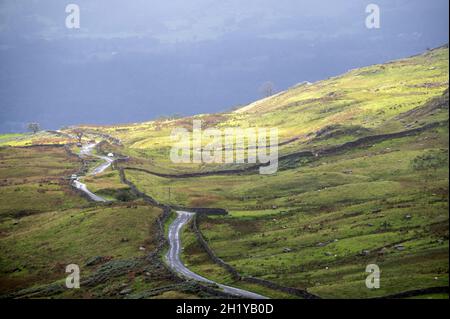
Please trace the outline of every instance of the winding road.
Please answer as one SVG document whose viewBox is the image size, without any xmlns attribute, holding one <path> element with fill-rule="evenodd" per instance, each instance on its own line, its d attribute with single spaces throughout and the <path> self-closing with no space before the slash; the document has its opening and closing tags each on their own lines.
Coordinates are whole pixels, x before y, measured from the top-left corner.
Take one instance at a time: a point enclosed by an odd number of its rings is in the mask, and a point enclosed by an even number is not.
<svg viewBox="0 0 450 319">
<path fill-rule="evenodd" d="M 93 155 L 92 152 L 94 148 L 97 144 L 92 142 L 91 144 L 87 144 L 82 147 L 80 151 L 80 157 L 90 156 L 94 156 L 105 161 L 98 166 L 94 168 L 90 175 L 93 176 L 101 173 L 104 171 L 113 163 L 114 159 L 105 156 Z M 93 193 L 89 190 L 85 184 L 80 181 L 80 177 L 78 177 L 71 183 L 74 187 L 82 191 L 90 197 L 93 201 L 100 202 L 107 202 L 107 200 Z"/>
<path fill-rule="evenodd" d="M 182 251 L 180 234 L 182 229 L 191 219 L 194 213 L 182 211 L 177 211 L 177 217 L 169 227 L 168 239 L 170 247 L 166 257 L 169 267 L 186 278 L 205 283 L 214 284 L 220 288 L 224 292 L 237 297 L 249 299 L 267 299 L 267 297 L 245 290 L 221 284 L 208 279 L 197 274 L 188 269 L 181 261 L 181 251 Z M 109 157 L 96 155 L 92 154 L 93 149 L 98 144 L 92 143 L 83 146 L 80 151 L 80 157 L 94 156 L 103 160 L 105 162 L 94 168 L 90 174 L 92 176 L 102 173 L 113 163 L 114 159 Z M 80 181 L 81 177 L 77 177 L 72 183 L 74 187 L 82 191 L 90 197 L 93 201 L 100 202 L 106 202 L 107 200 L 95 194 L 89 190 L 85 184 Z"/>
<path fill-rule="evenodd" d="M 232 287 L 215 282 L 197 274 L 188 269 L 182 262 L 180 257 L 182 248 L 181 247 L 181 241 L 180 234 L 183 227 L 185 225 L 190 221 L 194 213 L 182 211 L 177 211 L 177 217 L 169 227 L 169 231 L 168 238 L 170 246 L 169 250 L 166 256 L 167 263 L 174 271 L 182 275 L 186 278 L 195 280 L 197 281 L 216 285 L 225 292 L 234 296 L 249 299 L 267 299 L 267 297 L 248 291 L 241 289 Z"/>
</svg>

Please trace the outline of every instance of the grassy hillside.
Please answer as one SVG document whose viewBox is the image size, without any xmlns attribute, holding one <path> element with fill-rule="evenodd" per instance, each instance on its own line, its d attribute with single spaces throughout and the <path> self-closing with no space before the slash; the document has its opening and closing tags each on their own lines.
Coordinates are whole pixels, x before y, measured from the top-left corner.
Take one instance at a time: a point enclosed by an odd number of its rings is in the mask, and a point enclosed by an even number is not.
<svg viewBox="0 0 450 319">
<path fill-rule="evenodd" d="M 0 146 L 28 146 L 46 144 L 54 144 L 61 145 L 76 141 L 68 136 L 56 134 L 53 130 L 48 132 L 42 131 L 35 134 L 28 133 L 16 134 L 0 134 Z"/>
<path fill-rule="evenodd" d="M 314 149 L 339 144 L 365 136 L 399 131 L 420 126 L 428 123 L 447 119 L 447 113 L 440 109 L 418 116 L 405 116 L 412 110 L 441 95 L 448 87 L 448 47 L 443 47 L 409 58 L 349 71 L 344 75 L 311 84 L 298 85 L 274 96 L 254 103 L 230 113 L 208 114 L 170 120 L 161 120 L 135 124 L 97 127 L 84 127 L 90 131 L 111 135 L 121 140 L 123 146 L 121 151 L 133 157 L 131 164 L 159 172 L 178 173 L 188 171 L 222 169 L 221 165 L 213 164 L 174 164 L 170 162 L 168 155 L 172 142 L 170 138 L 171 130 L 178 127 L 192 128 L 192 119 L 199 119 L 203 121 L 203 128 L 214 127 L 278 127 L 281 143 L 292 141 L 280 147 L 280 154 L 285 154 L 304 149 Z M 234 165 L 222 165 L 227 169 Z"/>
<path fill-rule="evenodd" d="M 177 179 L 168 179 L 128 170 L 127 175 L 141 190 L 163 202 L 190 207 L 221 207 L 230 210 L 231 217 L 213 217 L 202 220 L 200 227 L 214 251 L 243 274 L 264 278 L 289 286 L 308 289 L 324 297 L 370 297 L 433 286 L 447 285 L 448 278 L 448 127 L 442 127 L 416 136 L 390 140 L 375 145 L 320 159 L 280 172 L 275 176 L 248 175 L 232 176 L 213 176 Z M 371 291 L 365 288 L 365 264 L 377 263 L 383 270 L 383 290 Z M 187 249 L 184 258 L 199 270 L 211 268 L 211 261 L 198 258 Z M 426 167 L 429 160 L 434 161 L 433 167 Z M 168 199 L 168 187 L 171 187 L 171 200 Z"/>
<path fill-rule="evenodd" d="M 277 174 L 267 176 L 251 173 L 174 178 L 156 176 L 143 171 L 126 169 L 127 177 L 148 194 L 165 203 L 190 207 L 219 207 L 229 210 L 230 217 L 212 217 L 201 220 L 200 227 L 215 253 L 244 275 L 267 279 L 288 286 L 307 289 L 323 297 L 375 297 L 428 287 L 448 286 L 448 48 L 440 48 L 415 57 L 351 71 L 342 76 L 311 84 L 301 85 L 228 114 L 204 115 L 197 117 L 220 126 L 275 126 L 280 128 L 281 141 L 296 140 L 281 147 L 281 155 L 304 150 L 320 151 L 368 136 L 382 135 L 425 127 L 421 132 L 378 139 L 334 152 L 326 152 L 320 157 L 291 158 L 283 161 Z M 120 127 L 101 128 L 123 140 L 122 150 L 134 157 L 126 166 L 144 168 L 151 171 L 175 173 L 223 169 L 209 165 L 172 166 L 167 155 L 169 129 L 181 124 L 188 127 L 190 118 L 163 122 L 156 122 Z M 188 240 L 184 258 L 189 265 L 206 276 L 231 280 L 198 249 L 189 248 L 196 243 Z M 365 266 L 375 262 L 382 270 L 382 287 L 376 291 L 365 288 Z"/>
<path fill-rule="evenodd" d="M 139 189 L 162 203 L 176 206 L 222 208 L 229 210 L 230 215 L 199 218 L 199 228 L 215 253 L 243 275 L 265 279 L 286 286 L 304 289 L 325 298 L 371 298 L 431 287 L 448 286 L 449 221 L 448 216 L 448 68 L 449 56 L 448 47 L 441 47 L 413 57 L 353 70 L 343 75 L 310 84 L 301 84 L 232 112 L 113 126 L 82 126 L 85 140 L 109 140 L 100 146 L 99 152 L 128 156 L 128 160 L 119 163 L 128 178 Z M 172 129 L 180 127 L 192 129 L 192 119 L 201 119 L 204 127 L 278 127 L 280 135 L 280 160 L 278 173 L 271 175 L 260 175 L 254 170 L 227 173 L 222 170 L 249 168 L 245 164 L 175 164 L 170 161 L 169 154 L 172 143 L 170 136 Z M 183 233 L 184 245 L 183 259 L 189 267 L 207 277 L 276 297 L 292 297 L 264 288 L 233 280 L 225 270 L 214 264 L 198 244 L 189 227 Z M 1 175 L 6 181 L 2 214 L 8 217 L 2 227 L 10 230 L 12 220 L 22 210 L 20 202 L 27 202 L 30 191 L 16 192 L 23 198 L 14 203 L 15 182 L 28 187 L 35 187 L 32 168 L 25 178 L 23 170 L 9 169 L 16 157 L 24 167 L 27 160 L 16 154 L 7 159 L 12 149 L 4 149 Z M 120 199 L 119 193 L 129 189 L 121 183 L 117 171 L 107 171 L 102 175 L 84 179 L 91 189 L 111 199 Z M 118 219 L 110 222 L 132 226 L 140 219 L 132 214 L 114 214 L 115 209 L 122 211 L 124 205 L 117 201 L 112 207 L 104 210 L 95 209 L 102 231 L 111 232 L 111 224 L 101 222 L 109 210 Z M 373 263 L 382 268 L 381 289 L 370 290 L 365 287 L 366 266 Z M 50 217 L 57 216 L 45 206 L 59 207 L 49 187 L 40 207 L 38 199 L 36 207 Z M 64 200 L 66 214 L 56 215 L 62 219 L 53 225 L 66 225 L 69 216 L 80 203 Z M 69 173 L 70 162 L 56 161 L 47 175 Z M 13 253 L 23 249 L 24 256 L 37 247 L 31 245 L 9 250 L 11 260 L 1 263 L 10 265 L 13 260 L 24 261 Z M 7 145 L 39 141 L 38 135 L 29 137 L 7 137 Z M 134 252 L 114 245 L 107 249 L 113 254 L 132 256 Z M 42 232 L 31 228 L 19 233 L 33 241 Z M 73 226 L 76 231 L 88 237 L 93 234 L 93 228 Z M 101 236 L 106 242 L 116 237 L 109 233 Z M 178 176 L 185 173 L 198 173 L 192 177 Z M 106 254 L 102 245 L 92 247 Z M 60 242 L 54 249 L 64 248 L 65 242 Z M 80 216 L 89 215 L 88 211 L 80 210 Z M 39 220 L 40 216 L 31 215 L 27 218 Z M 144 233 L 134 243 L 145 240 Z M 438 293 L 432 297 L 449 297 Z M 51 159 L 63 155 L 51 154 Z M 6 236 L 5 245 L 11 245 Z"/>
<path fill-rule="evenodd" d="M 4 147 L 0 148 L 0 220 L 7 216 L 14 217 L 18 217 L 51 210 L 55 208 L 64 209 L 80 206 L 87 203 L 84 199 L 77 196 L 68 183 L 68 178 L 72 173 L 76 172 L 81 164 L 77 158 L 69 156 L 63 147 L 45 147 L 19 148 Z"/>
<path fill-rule="evenodd" d="M 151 250 L 153 245 L 150 240 L 146 245 L 146 241 L 149 237 L 148 229 L 160 212 L 156 210 L 151 210 L 145 206 L 141 206 L 134 209 L 119 207 L 107 207 L 80 209 L 71 209 L 63 211 L 52 211 L 23 218 L 18 222 L 11 221 L 2 223 L 2 239 L 0 243 L 2 250 L 2 257 L 1 268 L 3 273 L 2 280 L 11 283 L 17 282 L 30 284 L 47 282 L 52 279 L 56 280 L 65 277 L 65 266 L 74 263 L 82 266 L 83 274 L 85 276 L 92 272 L 92 267 L 85 267 L 86 262 L 93 256 L 104 256 L 110 259 L 125 259 L 138 256 L 144 256 L 144 252 L 138 249 L 142 244 Z M 121 238 L 126 238 L 128 242 L 122 242 Z"/>
<path fill-rule="evenodd" d="M 0 147 L 0 298 L 7 296 L 22 298 L 36 297 L 71 298 L 159 298 L 196 298 L 208 295 L 176 278 L 157 260 L 147 261 L 147 256 L 156 249 L 158 237 L 156 221 L 163 211 L 139 200 L 98 205 L 89 202 L 70 187 L 68 176 L 80 169 L 81 161 L 61 147 L 51 146 L 37 146 L 28 148 Z M 98 181 L 92 182 L 100 190 L 117 188 L 127 189 L 116 177 L 116 172 L 109 171 L 98 177 Z M 68 264 L 77 264 L 80 268 L 81 289 L 67 289 L 64 285 L 67 274 L 65 270 Z"/>
</svg>

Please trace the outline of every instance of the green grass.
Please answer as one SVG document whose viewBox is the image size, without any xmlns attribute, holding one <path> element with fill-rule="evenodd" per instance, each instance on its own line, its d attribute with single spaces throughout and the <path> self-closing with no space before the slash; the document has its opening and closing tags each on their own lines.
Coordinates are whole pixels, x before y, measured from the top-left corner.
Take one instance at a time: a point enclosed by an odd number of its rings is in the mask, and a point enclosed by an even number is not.
<svg viewBox="0 0 450 319">
<path fill-rule="evenodd" d="M 118 171 L 105 171 L 104 173 L 93 176 L 89 176 L 83 178 L 83 182 L 87 185 L 88 189 L 94 193 L 108 200 L 119 200 L 123 198 L 120 196 L 126 193 L 131 197 L 129 186 L 121 183 Z"/>
<path fill-rule="evenodd" d="M 0 142 L 2 143 L 8 140 L 24 136 L 26 134 L 18 133 L 10 133 L 6 134 L 0 134 Z"/>
<path fill-rule="evenodd" d="M 28 133 L 18 134 L 6 134 L 0 135 L 0 146 L 28 146 L 42 144 L 56 144 L 56 145 L 74 142 L 66 137 L 61 137 L 45 131 L 42 131 L 35 134 Z"/>
<path fill-rule="evenodd" d="M 148 252 L 154 249 L 153 240 L 149 232 L 156 217 L 160 214 L 160 210 L 156 208 L 151 209 L 147 206 L 137 206 L 133 208 L 120 206 L 114 207 L 93 208 L 82 210 L 76 209 L 44 213 L 37 215 L 22 218 L 18 224 L 9 221 L 2 224 L 1 229 L 3 235 L 0 243 L 2 254 L 1 266 L 2 280 L 37 282 L 50 278 L 64 277 L 65 266 L 72 263 L 80 265 L 81 270 L 88 271 L 84 265 L 88 258 L 95 256 L 106 256 L 113 258 L 125 259 L 135 256 L 144 256 L 145 252 L 139 250 L 139 246 L 144 246 Z"/>
<path fill-rule="evenodd" d="M 59 209 L 65 209 L 82 206 L 87 204 L 86 200 L 77 195 L 69 184 L 68 177 L 79 168 L 80 163 L 75 157 L 69 157 L 64 148 L 54 147 L 24 148 L 15 148 L 8 147 L 4 148 L 0 148 L 0 215 L 2 218 L 7 216 L 15 217 L 53 210 L 57 207 Z"/>
<path fill-rule="evenodd" d="M 199 225 L 214 251 L 224 260 L 237 268 L 242 274 L 264 278 L 284 285 L 307 289 L 325 298 L 368 298 L 433 286 L 445 285 L 448 280 L 448 167 L 446 162 L 440 162 L 438 167 L 417 169 L 415 163 L 423 158 L 423 154 L 434 154 L 441 149 L 448 149 L 448 130 L 439 128 L 411 137 L 399 138 L 375 144 L 371 147 L 351 150 L 342 154 L 317 159 L 299 167 L 279 172 L 271 176 L 250 175 L 232 176 L 213 176 L 182 179 L 167 179 L 144 173 L 127 170 L 126 174 L 139 188 L 162 202 L 167 202 L 165 190 L 171 186 L 172 203 L 189 206 L 199 205 L 227 208 L 232 212 L 229 217 L 211 216 Z M 194 239 L 186 229 L 184 257 L 190 268 L 205 276 L 223 283 L 235 284 L 227 273 L 213 263 L 195 245 Z M 378 290 L 368 290 L 364 283 L 366 277 L 365 268 L 368 263 L 377 263 L 383 270 L 383 287 Z M 405 247 L 401 252 L 392 246 L 400 242 Z M 359 256 L 362 250 L 369 250 L 368 256 Z M 380 256 L 383 247 L 387 251 Z M 290 252 L 283 252 L 288 247 Z"/>
<path fill-rule="evenodd" d="M 277 127 L 280 135 L 280 142 L 299 137 L 297 141 L 280 147 L 280 155 L 299 150 L 335 145 L 367 135 L 394 132 L 448 118 L 448 113 L 441 109 L 433 110 L 420 118 L 408 116 L 398 117 L 441 95 L 448 87 L 448 48 L 439 48 L 414 57 L 403 59 L 380 65 L 375 65 L 350 71 L 342 75 L 308 85 L 296 86 L 267 99 L 259 101 L 231 113 L 207 114 L 171 120 L 162 120 L 126 125 L 116 125 L 97 127 L 84 127 L 92 131 L 103 132 L 119 138 L 124 144 L 119 153 L 126 153 L 132 157 L 130 165 L 160 172 L 176 173 L 203 170 L 212 170 L 232 167 L 232 165 L 208 164 L 175 164 L 170 161 L 169 154 L 172 143 L 170 136 L 172 129 L 181 127 L 192 129 L 192 119 L 200 119 L 203 123 L 203 128 L 213 127 L 221 129 L 227 127 Z M 316 132 L 340 125 L 340 134 L 324 139 L 316 139 Z"/>
<path fill-rule="evenodd" d="M 161 213 L 161 209 L 149 205 L 141 201 L 95 206 L 90 204 L 70 187 L 67 176 L 79 169 L 81 162 L 74 157 L 69 156 L 62 147 L 18 148 L 9 147 L 0 149 L 0 204 L 0 249 L 2 253 L 0 257 L 0 294 L 16 292 L 26 288 L 44 287 L 56 283 L 63 284 L 66 277 L 65 266 L 74 263 L 80 266 L 82 280 L 96 273 L 99 266 L 87 266 L 86 262 L 93 257 L 100 256 L 113 263 L 111 267 L 143 258 L 156 247 L 156 237 L 155 220 Z M 133 294 L 139 295 L 149 290 L 175 284 L 172 278 L 164 268 L 158 268 L 154 263 L 148 263 L 136 268 L 129 269 L 126 275 L 116 276 L 112 273 L 105 276 L 106 282 L 102 282 L 75 290 L 66 290 L 51 297 L 56 298 L 121 298 L 126 297 L 120 293 L 125 287 L 131 289 Z M 112 190 L 128 189 L 125 185 L 121 185 L 116 170 L 93 177 L 86 178 L 93 190 L 103 193 Z M 165 293 L 165 297 L 189 296 L 198 297 L 198 292 L 180 291 L 173 289 Z"/>
<path fill-rule="evenodd" d="M 280 162 L 280 168 L 276 174 L 265 176 L 253 173 L 234 175 L 218 175 L 190 178 L 163 178 L 140 171 L 125 169 L 126 175 L 139 189 L 162 203 L 190 207 L 214 207 L 227 209 L 231 215 L 205 217 L 200 222 L 200 229 L 217 255 L 244 275 L 263 278 L 284 285 L 308 290 L 325 298 L 369 298 L 429 287 L 448 285 L 448 141 L 448 125 L 442 125 L 411 136 L 380 141 L 323 156 Z M 177 164 L 170 161 L 171 129 L 182 127 L 190 129 L 193 119 L 202 119 L 204 128 L 247 127 L 278 127 L 280 142 L 299 138 L 278 148 L 281 155 L 304 150 L 321 150 L 372 135 L 384 134 L 413 129 L 427 124 L 448 121 L 448 47 L 443 47 L 413 57 L 353 70 L 342 75 L 308 85 L 296 86 L 281 93 L 229 113 L 199 115 L 180 119 L 162 120 L 127 125 L 83 126 L 92 139 L 97 134 L 108 134 L 121 140 L 121 145 L 104 144 L 103 151 L 129 156 L 129 160 L 119 165 L 164 173 L 201 172 L 246 167 L 239 164 Z M 76 159 L 68 160 L 61 154 L 22 149 L 0 149 L 1 203 L 0 211 L 5 218 L 2 223 L 6 233 L 24 221 L 42 218 L 62 218 L 56 225 L 69 226 L 67 214 L 78 210 L 80 216 L 90 215 L 65 187 L 60 178 L 68 175 L 78 164 Z M 234 285 L 273 297 L 286 298 L 291 297 L 266 288 L 234 281 L 204 253 L 187 227 L 183 233 L 183 261 L 195 272 L 222 283 Z M 127 207 L 124 214 L 111 212 L 119 209 L 115 205 L 104 209 L 92 208 L 102 233 L 97 236 L 111 245 L 97 246 L 73 235 L 66 236 L 78 242 L 77 253 L 83 245 L 93 245 L 89 253 L 110 251 L 128 258 L 134 254 L 131 247 L 115 246 L 117 237 L 111 229 L 111 223 L 126 223 L 123 232 L 139 220 Z M 5 263 L 22 262 L 41 241 L 38 236 L 48 236 L 61 245 L 57 249 L 68 246 L 65 238 L 55 238 L 43 228 L 40 232 L 28 224 L 29 230 L 10 234 L 28 236 L 24 244 L 9 243 L 11 260 Z M 120 182 L 117 172 L 109 170 L 103 174 L 85 179 L 89 188 L 110 199 L 116 199 L 118 191 L 127 190 Z M 0 138 L 0 144 L 25 145 L 36 143 L 61 143 L 65 141 L 45 132 L 34 135 Z M 365 288 L 365 267 L 373 262 L 381 268 L 381 288 L 372 290 Z M 98 286 L 87 297 L 115 294 L 121 281 L 114 281 L 110 286 Z M 34 208 L 42 214 L 24 217 L 14 226 L 15 220 L 9 217 Z M 148 290 L 151 284 L 139 277 L 131 282 L 136 291 Z M 92 236 L 90 223 L 76 229 L 84 237 Z M 171 291 L 162 296 L 200 296 L 187 292 Z M 29 278 L 28 267 L 20 268 L 18 278 Z M 69 209 L 57 214 L 51 207 Z M 109 221 L 107 211 L 118 218 Z M 419 297 L 445 297 L 440 294 Z M 44 183 L 43 176 L 49 177 L 50 182 Z M 5 278 L 15 277 L 10 272 Z"/>
<path fill-rule="evenodd" d="M 182 233 L 181 239 L 184 249 L 182 253 L 182 259 L 184 264 L 194 272 L 201 274 L 207 278 L 218 282 L 224 284 L 258 293 L 271 298 L 288 299 L 296 298 L 295 296 L 275 290 L 242 281 L 233 280 L 229 273 L 213 262 L 199 244 L 194 234 L 186 227 Z"/>
</svg>

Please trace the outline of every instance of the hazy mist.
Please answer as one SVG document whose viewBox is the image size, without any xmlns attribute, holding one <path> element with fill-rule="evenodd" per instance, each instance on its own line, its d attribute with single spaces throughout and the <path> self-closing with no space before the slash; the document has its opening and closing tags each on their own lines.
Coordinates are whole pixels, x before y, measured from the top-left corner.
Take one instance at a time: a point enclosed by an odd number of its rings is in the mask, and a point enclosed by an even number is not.
<svg viewBox="0 0 450 319">
<path fill-rule="evenodd" d="M 46 129 L 80 123 L 112 123 L 146 121 L 156 117 L 175 113 L 188 114 L 223 111 L 237 105 L 248 103 L 260 97 L 259 88 L 264 81 L 273 81 L 276 90 L 282 90 L 302 81 L 315 81 L 342 73 L 349 69 L 416 54 L 448 42 L 448 0 L 398 0 L 369 1 L 345 0 L 310 1 L 288 0 L 248 0 L 244 1 L 180 0 L 160 1 L 138 0 L 75 0 L 71 1 L 51 0 L 0 0 L 0 132 L 23 131 L 27 122 L 38 121 Z M 67 29 L 65 25 L 65 6 L 70 3 L 79 4 L 81 11 L 81 29 Z M 366 6 L 373 1 L 381 7 L 381 29 L 369 29 L 365 28 Z"/>
</svg>

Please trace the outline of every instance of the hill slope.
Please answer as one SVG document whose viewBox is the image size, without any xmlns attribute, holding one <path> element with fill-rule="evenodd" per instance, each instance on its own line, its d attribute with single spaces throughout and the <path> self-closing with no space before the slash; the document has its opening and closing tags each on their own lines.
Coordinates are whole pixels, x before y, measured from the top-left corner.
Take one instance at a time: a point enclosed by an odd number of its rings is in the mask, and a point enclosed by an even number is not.
<svg viewBox="0 0 450 319">
<path fill-rule="evenodd" d="M 82 126 L 85 140 L 94 139 L 108 141 L 100 144 L 100 151 L 129 156 L 129 160 L 118 164 L 125 176 L 139 189 L 160 202 L 174 206 L 222 208 L 230 212 L 228 216 L 204 216 L 198 219 L 198 227 L 215 254 L 242 275 L 268 280 L 284 286 L 305 289 L 324 298 L 377 297 L 432 287 L 448 287 L 449 220 L 448 215 L 448 71 L 449 53 L 446 45 L 413 57 L 350 71 L 343 75 L 312 84 L 302 84 L 233 112 L 110 126 Z M 172 129 L 180 127 L 191 129 L 193 119 L 203 120 L 203 127 L 278 127 L 280 134 L 280 166 L 277 174 L 262 176 L 246 164 L 175 164 L 170 161 L 169 154 L 172 143 L 170 136 Z M 205 253 L 191 229 L 186 228 L 183 235 L 185 246 L 183 259 L 191 269 L 218 282 L 249 288 L 248 283 L 236 280 Z M 116 173 L 106 172 L 101 176 L 87 181 L 90 188 L 108 193 L 119 188 Z M 366 269 L 367 264 L 377 264 L 382 270 L 381 288 L 372 290 L 365 287 Z M 4 143 L 30 144 L 30 137 L 8 137 Z M 255 284 L 252 289 L 263 294 L 278 296 Z M 66 141 L 73 141 L 68 130 L 60 133 Z M 44 134 L 46 141 L 51 141 L 48 134 Z"/>
<path fill-rule="evenodd" d="M 231 216 L 199 219 L 199 226 L 208 242 L 217 255 L 243 275 L 267 279 L 286 286 L 306 289 L 323 297 L 369 297 L 384 296 L 411 290 L 448 285 L 448 47 L 442 47 L 414 57 L 350 71 L 344 75 L 311 84 L 303 84 L 230 113 L 206 115 L 121 126 L 87 128 L 92 132 L 106 133 L 121 140 L 122 146 L 105 145 L 105 149 L 128 154 L 133 158 L 124 166 L 127 177 L 146 193 L 162 202 L 188 207 L 220 207 L 231 211 Z M 254 126 L 279 127 L 280 133 L 281 168 L 276 175 L 262 176 L 255 172 L 210 174 L 215 171 L 245 167 L 241 165 L 172 164 L 168 158 L 170 130 L 176 127 L 191 127 L 193 119 L 202 119 L 205 127 L 245 127 Z M 196 271 L 206 276 L 238 285 L 201 252 L 192 233 L 186 231 L 185 261 Z M 376 291 L 365 288 L 365 267 L 371 263 L 379 265 L 383 272 L 382 287 Z M 298 155 L 305 150 L 314 151 L 319 157 Z M 176 177 L 187 172 L 195 174 L 190 177 Z"/>
<path fill-rule="evenodd" d="M 231 127 L 277 127 L 279 131 L 282 155 L 306 149 L 316 149 L 343 143 L 366 136 L 396 132 L 413 128 L 429 123 L 448 119 L 446 111 L 436 107 L 435 112 L 411 113 L 415 109 L 421 107 L 427 102 L 442 95 L 448 87 L 448 47 L 441 47 L 420 55 L 383 64 L 352 70 L 345 74 L 312 84 L 302 84 L 270 97 L 230 113 L 208 114 L 169 120 L 169 119 L 134 124 L 84 128 L 93 133 L 108 134 L 120 140 L 125 148 L 122 152 L 132 155 L 136 166 L 140 165 L 155 171 L 174 173 L 188 171 L 233 168 L 233 165 L 172 165 L 167 155 L 172 143 L 170 136 L 171 130 L 178 127 L 192 128 L 192 119 L 202 119 L 203 128 L 214 127 L 218 128 Z"/>
</svg>

